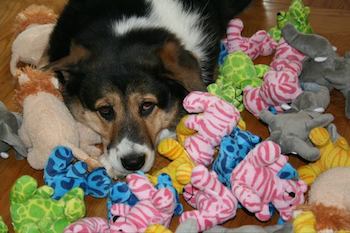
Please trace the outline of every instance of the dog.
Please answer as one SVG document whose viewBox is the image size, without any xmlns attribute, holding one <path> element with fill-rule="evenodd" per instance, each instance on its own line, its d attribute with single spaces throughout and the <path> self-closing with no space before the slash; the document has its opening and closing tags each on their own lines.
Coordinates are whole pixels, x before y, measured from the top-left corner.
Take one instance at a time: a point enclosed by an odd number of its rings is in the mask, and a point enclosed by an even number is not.
<svg viewBox="0 0 350 233">
<path fill-rule="evenodd" d="M 180 118 L 186 113 L 182 107 L 182 100 L 191 91 L 205 91 L 207 84 L 213 82 L 219 51 L 220 40 L 224 37 L 228 21 L 248 6 L 251 0 L 79 0 L 70 0 L 64 8 L 50 37 L 48 49 L 49 63 L 48 68 L 55 72 L 61 84 L 65 103 L 77 120 L 93 129 L 102 136 L 105 153 L 100 158 L 110 176 L 121 177 L 137 170 L 147 171 L 151 169 L 155 158 L 155 149 L 158 142 L 165 137 L 174 136 L 174 130 Z"/>
</svg>

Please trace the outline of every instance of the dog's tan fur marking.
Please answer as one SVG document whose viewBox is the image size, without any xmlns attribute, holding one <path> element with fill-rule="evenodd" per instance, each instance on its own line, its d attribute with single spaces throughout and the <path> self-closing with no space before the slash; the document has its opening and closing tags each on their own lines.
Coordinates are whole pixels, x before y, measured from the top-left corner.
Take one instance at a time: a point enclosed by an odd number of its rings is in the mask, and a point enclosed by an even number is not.
<svg viewBox="0 0 350 233">
<path fill-rule="evenodd" d="M 167 112 L 161 109 L 156 106 L 151 114 L 143 118 L 139 114 L 139 110 L 138 106 L 143 102 L 152 102 L 157 104 L 158 102 L 157 98 L 151 94 L 143 95 L 138 93 L 134 93 L 129 96 L 128 105 L 130 106 L 133 119 L 140 125 L 140 129 L 146 129 L 141 133 L 146 136 L 147 136 L 149 140 L 148 144 L 155 145 L 157 138 L 158 134 L 162 129 L 167 128 L 173 123 L 177 115 L 178 111 L 176 107 Z"/>
<path fill-rule="evenodd" d="M 192 91 L 196 90 L 201 91 L 205 91 L 206 89 L 204 84 L 201 78 L 200 69 L 198 65 L 186 65 L 182 64 L 181 58 L 181 53 L 185 52 L 181 47 L 177 41 L 167 41 L 164 45 L 159 52 L 159 56 L 164 64 L 165 68 L 172 72 L 174 76 L 169 78 L 179 81 L 188 91 Z M 193 56 L 188 52 L 189 54 L 186 56 Z"/>
</svg>

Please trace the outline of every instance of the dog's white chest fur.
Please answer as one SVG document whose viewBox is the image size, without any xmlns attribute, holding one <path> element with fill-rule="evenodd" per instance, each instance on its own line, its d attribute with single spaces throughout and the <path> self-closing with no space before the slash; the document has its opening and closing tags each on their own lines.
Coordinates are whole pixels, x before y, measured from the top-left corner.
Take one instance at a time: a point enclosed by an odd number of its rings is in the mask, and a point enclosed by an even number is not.
<svg viewBox="0 0 350 233">
<path fill-rule="evenodd" d="M 208 59 L 205 49 L 212 41 L 208 33 L 204 33 L 205 26 L 203 22 L 203 16 L 201 16 L 199 11 L 194 9 L 185 9 L 182 4 L 176 0 L 146 0 L 150 5 L 148 16 L 138 17 L 132 17 L 124 18 L 113 23 L 113 31 L 118 35 L 122 35 L 133 29 L 152 28 L 165 28 L 174 34 L 182 43 L 185 49 L 193 53 L 199 61 L 202 68 Z M 204 77 L 206 74 L 202 72 Z"/>
</svg>

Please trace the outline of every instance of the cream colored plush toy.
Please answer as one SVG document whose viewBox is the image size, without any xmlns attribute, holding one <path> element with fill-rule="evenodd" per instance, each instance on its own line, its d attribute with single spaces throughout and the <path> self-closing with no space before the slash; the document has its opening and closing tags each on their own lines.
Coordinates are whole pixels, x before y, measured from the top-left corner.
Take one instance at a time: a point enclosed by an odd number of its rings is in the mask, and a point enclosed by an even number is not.
<svg viewBox="0 0 350 233">
<path fill-rule="evenodd" d="M 330 232 L 341 233 L 346 233 L 350 232 L 350 167 L 336 167 L 324 172 L 319 175 L 311 186 L 308 194 L 309 196 L 307 204 L 299 207 L 295 214 L 296 215 L 293 223 L 296 233 Z"/>
<path fill-rule="evenodd" d="M 20 137 L 28 149 L 28 154 L 27 159 L 30 165 L 35 169 L 43 169 L 50 153 L 56 146 L 65 146 L 71 148 L 75 157 L 87 163 L 90 169 L 101 166 L 101 164 L 95 158 L 101 153 L 97 148 L 93 148 L 91 144 L 98 143 L 98 137 L 93 131 L 86 128 L 80 124 L 79 128 L 85 132 L 79 134 L 77 123 L 63 102 L 61 94 L 58 89 L 58 80 L 50 73 L 45 72 L 26 67 L 18 74 L 19 88 L 16 94 L 17 101 L 23 108 L 23 122 L 19 132 Z M 78 146 L 84 145 L 87 152 L 96 157 L 91 157 Z M 80 142 L 80 135 L 84 136 L 84 142 Z"/>
<path fill-rule="evenodd" d="M 36 67 L 40 67 L 46 65 L 48 61 L 46 54 L 49 38 L 57 19 L 57 15 L 50 9 L 44 6 L 38 5 L 31 5 L 23 11 L 18 14 L 15 20 L 14 28 L 16 37 L 12 45 L 12 55 L 10 63 L 10 70 L 12 75 L 16 76 L 17 66 L 19 62 L 20 62 L 32 65 Z"/>
</svg>

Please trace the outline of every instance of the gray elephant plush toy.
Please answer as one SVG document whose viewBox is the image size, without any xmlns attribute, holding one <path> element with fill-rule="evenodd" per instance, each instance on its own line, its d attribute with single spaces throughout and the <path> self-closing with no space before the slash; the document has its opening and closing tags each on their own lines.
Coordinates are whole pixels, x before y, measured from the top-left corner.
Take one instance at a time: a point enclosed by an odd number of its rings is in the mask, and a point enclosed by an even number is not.
<svg viewBox="0 0 350 233">
<path fill-rule="evenodd" d="M 327 108 L 330 102 L 330 93 L 327 87 L 319 85 L 316 83 L 301 83 L 301 84 L 303 91 L 296 99 L 294 99 L 290 106 L 285 109 L 285 110 L 289 110 L 289 112 L 297 112 L 301 110 L 303 110 L 313 112 L 323 113 Z"/>
<path fill-rule="evenodd" d="M 292 25 L 288 24 L 282 30 L 282 34 L 287 43 L 307 56 L 303 64 L 302 74 L 299 77 L 302 82 L 314 82 L 320 85 L 328 87 L 331 91 L 332 87 L 342 92 L 345 98 L 345 114 L 347 118 L 350 118 L 350 52 L 347 52 L 344 57 L 340 57 L 336 52 L 335 47 L 325 38 L 319 35 L 313 34 L 304 34 L 297 31 Z"/>
<path fill-rule="evenodd" d="M 267 124 L 270 131 L 270 137 L 266 140 L 271 140 L 277 143 L 281 146 L 282 153 L 287 154 L 292 153 L 297 154 L 307 161 L 314 161 L 318 159 L 320 155 L 319 150 L 315 147 L 312 144 L 308 137 L 311 130 L 316 127 L 324 127 L 330 124 L 335 118 L 330 114 L 322 114 L 315 112 L 311 112 L 302 110 L 298 112 L 283 113 L 275 115 L 267 110 L 263 110 L 258 117 Z"/>
<path fill-rule="evenodd" d="M 216 226 L 210 229 L 203 232 L 204 233 L 292 233 L 293 231 L 293 227 L 291 223 L 286 223 L 282 225 L 276 225 L 268 226 L 264 227 L 256 225 L 247 225 L 236 228 L 227 228 L 220 226 Z M 198 233 L 196 221 L 192 219 L 188 219 L 179 225 L 175 233 Z"/>
<path fill-rule="evenodd" d="M 3 159 L 8 157 L 8 153 L 7 152 L 11 149 L 9 148 L 14 148 L 16 152 L 16 158 L 19 159 L 23 159 L 23 157 L 25 157 L 27 153 L 26 148 L 21 140 L 18 135 L 17 132 L 20 126 L 21 122 L 21 117 L 17 114 L 11 112 L 7 110 L 6 106 L 1 102 L 0 103 L 0 155 Z"/>
</svg>

